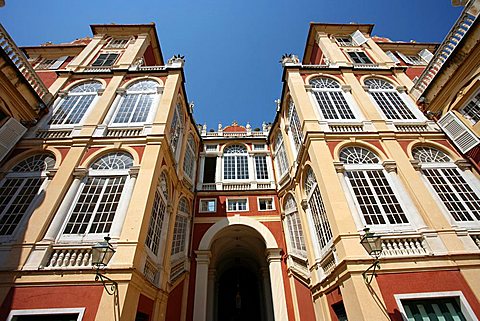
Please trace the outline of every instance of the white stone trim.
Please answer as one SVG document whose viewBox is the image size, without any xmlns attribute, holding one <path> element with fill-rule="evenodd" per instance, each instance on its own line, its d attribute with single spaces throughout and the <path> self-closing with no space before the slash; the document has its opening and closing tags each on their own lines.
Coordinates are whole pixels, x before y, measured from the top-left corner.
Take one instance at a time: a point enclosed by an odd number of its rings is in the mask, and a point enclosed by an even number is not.
<svg viewBox="0 0 480 321">
<path fill-rule="evenodd" d="M 40 315 L 63 314 L 69 314 L 78 313 L 77 321 L 81 321 L 83 320 L 83 316 L 85 312 L 85 308 L 56 308 L 52 309 L 37 309 L 15 310 L 11 310 L 7 318 L 7 321 L 11 321 L 12 320 L 14 316 L 29 315 Z"/>
</svg>

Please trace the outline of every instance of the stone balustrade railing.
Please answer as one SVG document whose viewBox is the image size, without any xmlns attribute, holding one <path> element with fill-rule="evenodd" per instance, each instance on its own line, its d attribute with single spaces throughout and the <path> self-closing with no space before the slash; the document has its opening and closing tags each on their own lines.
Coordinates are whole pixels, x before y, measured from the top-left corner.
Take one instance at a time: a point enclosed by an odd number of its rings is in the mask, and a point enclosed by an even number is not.
<svg viewBox="0 0 480 321">
<path fill-rule="evenodd" d="M 89 268 L 92 266 L 91 257 L 92 251 L 91 247 L 60 247 L 56 248 L 54 247 L 49 256 L 47 260 L 44 268 L 47 269 L 70 268 L 74 269 L 83 268 Z"/>
<path fill-rule="evenodd" d="M 171 269 L 170 272 L 170 281 L 172 282 L 176 280 L 185 270 L 185 262 L 183 261 L 179 263 L 174 265 Z"/>
<path fill-rule="evenodd" d="M 145 262 L 144 269 L 143 273 L 144 273 L 146 279 L 150 281 L 151 283 L 155 285 L 158 283 L 159 271 L 155 264 L 148 259 Z"/>
<path fill-rule="evenodd" d="M 243 182 L 239 183 L 227 182 L 229 183 L 222 182 L 217 183 L 202 183 L 200 189 L 204 191 L 222 190 L 235 191 L 252 190 L 259 189 L 263 190 L 268 189 L 275 189 L 275 185 L 274 182 L 267 182 L 263 183 L 253 182 Z"/>
<path fill-rule="evenodd" d="M 471 234 L 470 236 L 479 249 L 480 249 L 480 234 Z"/>
<path fill-rule="evenodd" d="M 422 236 L 383 236 L 382 239 L 382 257 L 405 256 L 411 256 L 428 255 L 430 251 L 428 249 Z"/>
<path fill-rule="evenodd" d="M 9 35 L 2 25 L 0 23 L 0 46 L 6 54 L 28 82 L 33 89 L 44 102 L 44 103 L 48 104 L 52 97 L 47 88 L 38 76 L 31 65 L 28 61 L 24 54 L 17 46 L 13 40 Z"/>
</svg>

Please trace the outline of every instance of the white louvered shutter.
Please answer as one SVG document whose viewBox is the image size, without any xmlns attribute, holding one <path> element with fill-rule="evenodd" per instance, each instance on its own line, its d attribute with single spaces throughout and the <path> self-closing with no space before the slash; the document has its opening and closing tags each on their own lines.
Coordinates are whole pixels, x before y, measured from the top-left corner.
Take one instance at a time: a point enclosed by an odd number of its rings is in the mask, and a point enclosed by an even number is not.
<svg viewBox="0 0 480 321">
<path fill-rule="evenodd" d="M 458 147 L 462 153 L 466 153 L 478 144 L 480 140 L 475 133 L 468 128 L 454 113 L 449 112 L 441 118 L 438 122 L 439 126 L 443 129 L 446 134 L 454 143 Z"/>
<path fill-rule="evenodd" d="M 49 67 L 49 69 L 54 70 L 59 69 L 68 57 L 69 56 L 63 56 L 59 58 L 58 58 L 56 62 Z"/>
<path fill-rule="evenodd" d="M 400 56 L 405 63 L 410 64 L 414 64 L 414 62 L 413 62 L 405 55 L 400 52 L 397 51 L 396 53 Z"/>
<path fill-rule="evenodd" d="M 23 135 L 27 130 L 19 121 L 11 117 L 0 129 L 0 162 L 15 145 L 19 141 Z"/>
<path fill-rule="evenodd" d="M 433 54 L 427 49 L 422 49 L 418 54 L 421 58 L 427 62 L 427 63 L 430 62 L 433 57 Z"/>
<path fill-rule="evenodd" d="M 351 36 L 352 38 L 357 45 L 361 45 L 367 42 L 367 38 L 358 30 L 351 34 Z"/>
<path fill-rule="evenodd" d="M 387 51 L 385 52 L 388 57 L 396 64 L 400 63 L 400 60 L 396 57 L 394 53 L 390 51 Z"/>
</svg>

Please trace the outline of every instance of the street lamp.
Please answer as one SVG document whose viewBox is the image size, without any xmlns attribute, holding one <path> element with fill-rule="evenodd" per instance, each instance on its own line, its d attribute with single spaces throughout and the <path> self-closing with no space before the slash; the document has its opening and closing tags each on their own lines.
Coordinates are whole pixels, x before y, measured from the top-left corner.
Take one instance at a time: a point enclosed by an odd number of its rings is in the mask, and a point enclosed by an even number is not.
<svg viewBox="0 0 480 321">
<path fill-rule="evenodd" d="M 110 260 L 115 252 L 115 250 L 109 242 L 111 238 L 108 236 L 106 236 L 103 242 L 100 242 L 92 246 L 92 265 L 96 268 L 96 272 L 95 281 L 101 281 L 107 293 L 110 295 L 116 294 L 118 291 L 118 286 L 117 282 L 109 278 L 101 273 L 99 269 L 105 268 L 108 264 Z"/>
<path fill-rule="evenodd" d="M 382 242 L 381 237 L 370 232 L 368 227 L 364 229 L 365 234 L 362 237 L 360 242 L 370 256 L 374 257 L 374 261 L 371 266 L 367 268 L 367 270 L 362 273 L 365 283 L 369 286 L 372 281 L 374 276 L 377 269 L 380 269 L 379 258 L 382 252 Z"/>
</svg>

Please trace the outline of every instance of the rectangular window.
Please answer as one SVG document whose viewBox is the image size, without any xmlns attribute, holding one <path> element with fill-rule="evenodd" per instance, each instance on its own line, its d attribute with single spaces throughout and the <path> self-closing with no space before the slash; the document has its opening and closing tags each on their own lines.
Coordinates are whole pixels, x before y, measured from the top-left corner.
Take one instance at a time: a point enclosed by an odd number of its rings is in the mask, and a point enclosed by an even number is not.
<svg viewBox="0 0 480 321">
<path fill-rule="evenodd" d="M 217 145 L 206 145 L 206 151 L 217 151 Z"/>
<path fill-rule="evenodd" d="M 173 255 L 184 252 L 185 247 L 188 221 L 188 217 L 182 215 L 178 213 L 176 219 L 174 227 L 173 237 L 172 244 L 171 255 Z"/>
<path fill-rule="evenodd" d="M 459 110 L 462 115 L 469 120 L 474 124 L 480 121 L 480 92 L 479 92 L 462 108 Z"/>
<path fill-rule="evenodd" d="M 129 41 L 129 39 L 112 39 L 108 44 L 106 47 L 107 48 L 113 48 L 118 49 L 125 48 L 127 45 Z"/>
<path fill-rule="evenodd" d="M 206 157 L 205 159 L 204 166 L 203 179 L 203 183 L 215 183 L 216 169 L 216 157 Z"/>
<path fill-rule="evenodd" d="M 92 66 L 97 67 L 101 67 L 101 66 L 105 67 L 109 67 L 112 66 L 119 55 L 118 53 L 103 53 L 102 55 L 101 53 L 93 63 Z"/>
<path fill-rule="evenodd" d="M 463 321 L 467 321 L 465 314 L 462 311 L 459 298 L 446 297 L 448 298 L 415 299 L 410 300 L 401 300 L 401 301 L 407 320 L 417 321 L 415 320 L 428 321 L 448 320 Z"/>
<path fill-rule="evenodd" d="M 201 199 L 200 202 L 199 208 L 199 212 L 203 213 L 210 212 L 216 212 L 216 200 L 214 199 Z"/>
<path fill-rule="evenodd" d="M 347 53 L 351 59 L 355 64 L 373 64 L 373 63 L 369 57 L 362 51 L 349 51 Z"/>
<path fill-rule="evenodd" d="M 249 179 L 248 170 L 248 156 L 224 156 L 224 179 Z"/>
<path fill-rule="evenodd" d="M 50 69 L 57 60 L 58 59 L 43 59 L 35 68 L 35 69 L 40 70 L 45 70 Z"/>
<path fill-rule="evenodd" d="M 265 150 L 265 144 L 254 144 L 253 147 L 254 145 L 254 150 Z"/>
<path fill-rule="evenodd" d="M 234 211 L 246 211 L 248 210 L 247 203 L 247 199 L 228 199 L 227 202 L 227 211 L 231 212 Z"/>
<path fill-rule="evenodd" d="M 421 58 L 420 56 L 414 55 L 410 55 L 406 57 L 408 58 L 410 64 L 415 65 L 426 65 L 426 61 Z"/>
<path fill-rule="evenodd" d="M 256 156 L 254 157 L 255 161 L 256 179 L 267 179 L 269 178 L 267 165 L 266 156 Z"/>
<path fill-rule="evenodd" d="M 339 36 L 335 37 L 336 41 L 337 41 L 338 45 L 343 47 L 346 46 L 353 46 L 357 45 L 353 42 L 351 37 L 349 36 Z"/>
<path fill-rule="evenodd" d="M 274 203 L 273 198 L 269 197 L 271 198 L 259 198 L 258 201 L 259 211 L 275 210 L 274 209 Z"/>
<path fill-rule="evenodd" d="M 55 308 L 51 309 L 40 309 L 18 310 L 12 310 L 8 316 L 6 320 L 9 321 L 79 321 L 83 319 L 85 308 L 62 308 L 58 309 Z"/>
</svg>

